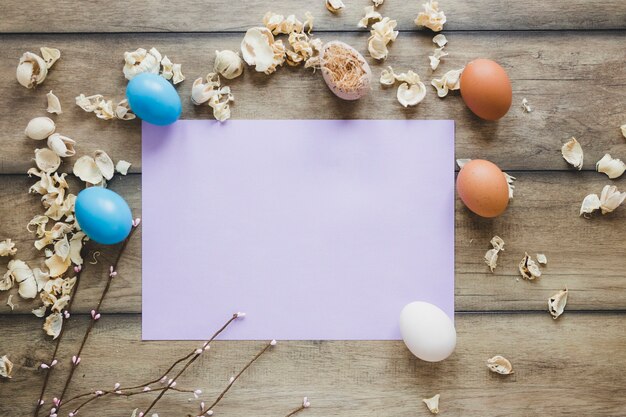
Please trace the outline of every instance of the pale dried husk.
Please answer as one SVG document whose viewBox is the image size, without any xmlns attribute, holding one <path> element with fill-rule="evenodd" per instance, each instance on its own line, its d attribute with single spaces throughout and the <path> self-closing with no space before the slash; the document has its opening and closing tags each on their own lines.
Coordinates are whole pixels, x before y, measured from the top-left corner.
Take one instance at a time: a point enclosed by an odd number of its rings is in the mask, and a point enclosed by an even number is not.
<svg viewBox="0 0 626 417">
<path fill-rule="evenodd" d="M 454 90 L 460 90 L 460 77 L 464 69 L 463 68 L 456 70 L 451 70 L 447 72 L 440 78 L 436 78 L 431 81 L 431 85 L 432 85 L 436 88 L 438 96 L 441 98 L 445 97 L 449 91 Z"/>
<path fill-rule="evenodd" d="M 48 147 L 60 157 L 70 157 L 75 155 L 76 153 L 74 146 L 76 143 L 73 139 L 63 136 L 58 133 L 54 133 L 48 137 L 47 143 Z"/>
<path fill-rule="evenodd" d="M 266 27 L 254 27 L 247 30 L 241 45 L 242 57 L 248 65 L 253 66 L 257 72 L 263 72 L 268 75 L 274 72 L 278 66 L 282 65 L 285 59 L 285 47 L 281 40 L 276 41 L 271 31 Z"/>
<path fill-rule="evenodd" d="M 610 179 L 614 179 L 620 177 L 626 170 L 626 164 L 619 159 L 612 158 L 610 154 L 605 154 L 596 164 L 596 169 L 598 172 L 605 173 Z"/>
<path fill-rule="evenodd" d="M 588 194 L 584 199 L 582 203 L 579 215 L 585 215 L 593 213 L 595 210 L 600 209 L 601 204 L 599 198 L 597 194 Z"/>
<path fill-rule="evenodd" d="M 532 112 L 532 109 L 529 104 L 527 99 L 525 98 L 522 99 L 522 103 L 521 105 L 523 109 L 526 113 L 528 113 Z"/>
<path fill-rule="evenodd" d="M 47 68 L 50 69 L 56 62 L 61 57 L 61 53 L 60 50 L 53 48 L 45 47 L 41 47 L 40 49 L 41 55 L 46 64 Z"/>
<path fill-rule="evenodd" d="M 54 133 L 56 127 L 54 121 L 47 117 L 37 117 L 30 120 L 25 130 L 25 134 L 30 138 L 36 140 L 42 140 L 47 138 Z"/>
<path fill-rule="evenodd" d="M 13 363 L 11 362 L 7 356 L 8 355 L 3 355 L 0 359 L 0 377 L 6 378 L 8 379 L 12 378 Z"/>
<path fill-rule="evenodd" d="M 533 280 L 541 276 L 541 271 L 539 267 L 531 257 L 526 253 L 519 265 L 519 269 L 520 273 L 524 279 Z"/>
<path fill-rule="evenodd" d="M 543 265 L 547 265 L 547 259 L 546 255 L 542 253 L 537 253 L 536 256 L 538 263 Z"/>
<path fill-rule="evenodd" d="M 428 2 L 423 4 L 424 11 L 420 12 L 415 20 L 415 24 L 419 26 L 424 26 L 436 32 L 442 31 L 443 27 L 447 20 L 444 12 L 439 10 L 437 1 L 429 0 Z"/>
<path fill-rule="evenodd" d="M 127 161 L 123 160 L 119 160 L 116 165 L 115 168 L 116 172 L 120 173 L 122 175 L 127 175 L 128 171 L 131 166 L 131 163 Z"/>
<path fill-rule="evenodd" d="M 448 42 L 448 41 L 445 35 L 441 34 L 437 34 L 439 35 L 435 35 L 432 40 L 434 42 L 433 43 L 437 44 L 439 48 L 443 48 Z"/>
<path fill-rule="evenodd" d="M 17 248 L 15 248 L 15 243 L 10 239 L 6 239 L 2 241 L 0 241 L 0 256 L 12 256 L 16 254 L 17 250 Z"/>
<path fill-rule="evenodd" d="M 216 51 L 215 54 L 214 71 L 227 79 L 232 79 L 236 78 L 242 74 L 244 68 L 243 61 L 237 52 L 229 50 Z"/>
<path fill-rule="evenodd" d="M 326 0 L 325 4 L 327 9 L 332 13 L 336 13 L 340 11 L 341 9 L 345 8 L 345 6 L 342 0 Z"/>
<path fill-rule="evenodd" d="M 365 13 L 364 17 L 358 22 L 357 27 L 362 28 L 367 28 L 369 25 L 370 21 L 378 21 L 382 20 L 382 15 L 378 12 L 376 11 L 374 6 L 366 6 L 364 9 Z"/>
<path fill-rule="evenodd" d="M 425 98 L 426 92 L 426 88 L 424 84 L 420 81 L 415 84 L 409 84 L 405 82 L 401 84 L 398 88 L 397 94 L 397 98 L 401 105 L 405 107 L 417 105 L 419 103 Z"/>
<path fill-rule="evenodd" d="M 567 301 L 568 296 L 568 292 L 567 288 L 560 291 L 548 299 L 548 307 L 549 311 L 553 318 L 553 319 L 557 319 L 561 315 L 563 314 Z"/>
<path fill-rule="evenodd" d="M 433 55 L 429 55 L 430 64 L 431 68 L 433 71 L 437 69 L 440 63 L 442 57 L 448 56 L 448 53 L 443 51 L 444 47 L 440 47 L 435 49 Z"/>
<path fill-rule="evenodd" d="M 602 214 L 606 214 L 612 212 L 623 203 L 626 198 L 626 192 L 619 192 L 616 186 L 606 185 L 603 189 L 600 196 L 600 207 Z"/>
<path fill-rule="evenodd" d="M 581 170 L 583 165 L 583 159 L 584 157 L 582 148 L 577 139 L 573 137 L 562 146 L 561 150 L 563 158 L 571 165 L 575 167 L 576 169 Z"/>
<path fill-rule="evenodd" d="M 497 355 L 487 360 L 487 366 L 490 371 L 503 375 L 508 375 L 514 373 L 512 365 L 510 361 L 504 357 L 499 355 Z"/>
<path fill-rule="evenodd" d="M 18 293 L 22 298 L 29 299 L 35 298 L 37 294 L 37 285 L 34 274 L 30 267 L 23 261 L 15 259 L 9 262 L 7 274 L 11 276 L 13 281 L 19 285 Z"/>
<path fill-rule="evenodd" d="M 387 58 L 388 54 L 388 50 L 387 46 L 390 42 L 395 40 L 400 32 L 394 30 L 397 25 L 397 21 L 384 16 L 384 18 L 378 22 L 372 24 L 371 35 L 368 41 L 368 50 L 373 58 L 379 60 L 383 60 Z"/>
<path fill-rule="evenodd" d="M 63 315 L 59 312 L 54 312 L 47 317 L 45 321 L 43 326 L 43 330 L 50 336 L 52 336 L 54 340 L 59 336 L 63 325 Z"/>
<path fill-rule="evenodd" d="M 113 176 L 115 171 L 115 167 L 113 162 L 107 153 L 101 150 L 96 150 L 94 154 L 94 158 L 96 165 L 100 171 L 103 177 L 107 180 L 111 180 Z"/>
<path fill-rule="evenodd" d="M 60 102 L 57 96 L 53 94 L 52 89 L 50 92 L 46 94 L 48 106 L 47 107 L 47 112 L 51 113 L 60 114 L 62 113 L 62 110 Z"/>
<path fill-rule="evenodd" d="M 27 88 L 33 88 L 37 85 L 43 83 L 47 75 L 48 67 L 45 61 L 39 56 L 31 52 L 26 52 L 21 57 L 17 68 L 16 75 L 18 82 L 23 86 Z"/>
<path fill-rule="evenodd" d="M 123 68 L 123 72 L 127 80 L 131 80 L 136 76 L 142 73 L 146 73 L 159 74 L 162 57 L 160 53 L 154 48 L 149 51 L 143 48 L 138 48 L 137 50 L 130 52 L 124 52 L 124 58 L 125 64 Z"/>
<path fill-rule="evenodd" d="M 433 414 L 438 414 L 439 412 L 439 404 L 440 394 L 436 394 L 436 395 L 430 398 L 427 398 L 422 400 L 426 405 L 429 411 Z"/>
<path fill-rule="evenodd" d="M 102 182 L 103 176 L 95 161 L 92 157 L 86 155 L 79 158 L 75 163 L 73 169 L 73 173 L 83 181 L 92 184 L 98 184 Z"/>
<path fill-rule="evenodd" d="M 42 171 L 47 173 L 51 173 L 56 171 L 60 165 L 61 161 L 60 157 L 52 150 L 48 148 L 44 148 L 40 149 L 35 149 L 35 161 L 38 168 Z"/>
</svg>

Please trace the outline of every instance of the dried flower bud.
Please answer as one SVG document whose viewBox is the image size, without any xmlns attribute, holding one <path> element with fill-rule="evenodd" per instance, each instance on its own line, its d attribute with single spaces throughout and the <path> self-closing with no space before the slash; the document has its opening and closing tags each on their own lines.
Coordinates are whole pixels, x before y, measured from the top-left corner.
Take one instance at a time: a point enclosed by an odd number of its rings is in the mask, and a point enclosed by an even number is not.
<svg viewBox="0 0 626 417">
<path fill-rule="evenodd" d="M 227 79 L 232 79 L 236 78 L 242 74 L 244 68 L 243 61 L 239 55 L 239 54 L 233 51 L 229 50 L 217 51 L 216 49 L 215 56 L 214 71 L 218 73 Z"/>
</svg>

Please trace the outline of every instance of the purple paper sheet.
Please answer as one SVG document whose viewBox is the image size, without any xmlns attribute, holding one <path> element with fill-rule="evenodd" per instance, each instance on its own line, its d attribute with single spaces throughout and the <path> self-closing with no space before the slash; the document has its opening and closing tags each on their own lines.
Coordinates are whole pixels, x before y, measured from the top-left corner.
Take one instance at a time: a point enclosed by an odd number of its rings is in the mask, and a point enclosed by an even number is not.
<svg viewBox="0 0 626 417">
<path fill-rule="evenodd" d="M 432 302 L 454 317 L 454 122 L 406 120 L 350 121 L 293 120 L 216 122 L 195 119 L 163 127 L 143 123 L 142 227 L 143 245 L 143 340 L 205 339 L 236 311 L 247 312 L 246 318 L 231 326 L 224 335 L 224 339 L 343 340 L 400 340 L 398 318 L 403 305 L 418 300 Z"/>
</svg>

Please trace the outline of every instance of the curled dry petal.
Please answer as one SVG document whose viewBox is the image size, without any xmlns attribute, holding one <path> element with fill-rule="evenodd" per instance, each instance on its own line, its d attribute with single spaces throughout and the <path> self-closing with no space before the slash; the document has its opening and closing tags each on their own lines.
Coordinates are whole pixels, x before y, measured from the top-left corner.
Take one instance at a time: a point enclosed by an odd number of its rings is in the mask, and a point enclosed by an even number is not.
<svg viewBox="0 0 626 417">
<path fill-rule="evenodd" d="M 390 66 L 386 69 L 382 70 L 380 78 L 380 83 L 387 86 L 390 86 L 396 83 L 396 75 L 393 70 L 391 66 Z"/>
<path fill-rule="evenodd" d="M 16 75 L 18 82 L 23 86 L 27 88 L 32 88 L 44 81 L 47 75 L 48 68 L 46 62 L 39 56 L 31 52 L 26 52 L 21 57 L 17 68 Z"/>
<path fill-rule="evenodd" d="M 420 12 L 415 20 L 415 24 L 419 26 L 424 26 L 436 32 L 442 31 L 443 26 L 446 22 L 446 17 L 443 11 L 439 10 L 437 1 L 429 0 L 428 2 L 423 4 L 424 11 Z"/>
<path fill-rule="evenodd" d="M 12 378 L 13 363 L 11 362 L 7 356 L 8 355 L 3 355 L 0 359 L 0 377 L 7 378 Z"/>
<path fill-rule="evenodd" d="M 122 99 L 117 105 L 115 109 L 115 115 L 117 119 L 124 120 L 132 120 L 136 118 L 136 116 L 131 110 L 129 106 L 128 99 Z"/>
<path fill-rule="evenodd" d="M 47 117 L 37 117 L 30 120 L 25 130 L 25 134 L 30 138 L 36 140 L 42 140 L 48 138 L 55 130 L 56 126 L 53 120 Z"/>
<path fill-rule="evenodd" d="M 95 161 L 92 157 L 86 155 L 79 158 L 75 163 L 73 169 L 73 173 L 83 181 L 92 184 L 97 184 L 102 182 L 103 176 Z"/>
<path fill-rule="evenodd" d="M 557 319 L 564 311 L 567 301 L 568 296 L 568 292 L 567 288 L 560 291 L 548 299 L 548 308 L 550 313 L 554 319 Z"/>
<path fill-rule="evenodd" d="M 425 85 L 421 82 L 414 84 L 410 85 L 404 81 L 399 87 L 397 93 L 397 98 L 400 103 L 405 107 L 417 105 L 419 103 L 423 100 L 426 94 L 426 89 Z"/>
<path fill-rule="evenodd" d="M 242 56 L 248 65 L 254 66 L 257 72 L 263 72 L 269 75 L 275 71 L 277 66 L 281 65 L 284 61 L 285 51 L 282 41 L 275 41 L 271 31 L 265 27 L 254 27 L 247 30 L 241 45 Z"/>
<path fill-rule="evenodd" d="M 599 209 L 601 205 L 600 200 L 597 194 L 589 194 L 583 200 L 579 215 L 590 214 L 596 210 Z"/>
<path fill-rule="evenodd" d="M 52 90 L 46 95 L 48 104 L 47 108 L 47 112 L 51 113 L 60 114 L 62 113 L 61 105 L 59 100 L 57 96 L 53 94 Z"/>
<path fill-rule="evenodd" d="M 94 112 L 98 108 L 100 101 L 102 101 L 104 97 L 102 95 L 98 94 L 90 96 L 86 96 L 82 93 L 75 98 L 76 104 L 77 105 L 87 112 Z"/>
<path fill-rule="evenodd" d="M 61 54 L 60 50 L 53 48 L 45 47 L 41 47 L 40 49 L 41 55 L 46 64 L 47 68 L 50 69 L 59 58 L 60 60 Z"/>
<path fill-rule="evenodd" d="M 433 414 L 438 414 L 439 412 L 439 404 L 440 394 L 436 394 L 436 395 L 430 398 L 427 398 L 422 400 L 426 405 L 429 411 Z"/>
<path fill-rule="evenodd" d="M 504 246 L 505 242 L 499 236 L 495 236 L 491 239 L 490 244 L 492 245 L 492 249 L 489 249 L 486 253 L 484 257 L 485 261 L 489 267 L 492 273 L 497 266 L 497 262 L 499 254 L 499 252 L 504 250 Z"/>
<path fill-rule="evenodd" d="M 600 196 L 600 207 L 602 214 L 606 214 L 614 211 L 617 207 L 621 205 L 626 198 L 626 192 L 622 193 L 618 191 L 616 186 L 606 185 L 603 189 Z"/>
<path fill-rule="evenodd" d="M 69 242 L 70 246 L 69 252 L 69 256 L 72 262 L 76 265 L 83 265 L 83 259 L 81 256 L 81 252 L 83 241 L 87 236 L 82 232 L 76 232 L 72 237 Z"/>
<path fill-rule="evenodd" d="M 2 241 L 0 241 L 0 256 L 12 256 L 16 254 L 17 250 L 15 247 L 15 243 L 10 240 L 12 239 L 6 239 Z"/>
<path fill-rule="evenodd" d="M 611 179 L 619 178 L 626 170 L 626 164 L 619 159 L 612 158 L 610 154 L 605 154 L 596 164 L 596 171 L 604 173 Z"/>
<path fill-rule="evenodd" d="M 325 4 L 327 9 L 331 12 L 333 13 L 337 13 L 338 12 L 345 7 L 345 6 L 342 0 L 326 0 Z"/>
<path fill-rule="evenodd" d="M 185 77 L 182 73 L 182 65 L 180 64 L 173 64 L 173 68 L 172 69 L 173 73 L 173 77 L 172 80 L 173 84 L 178 84 L 183 81 L 184 81 Z"/>
<path fill-rule="evenodd" d="M 129 169 L 131 165 L 132 164 L 124 160 L 119 160 L 115 166 L 115 170 L 122 175 L 127 175 Z"/>
<path fill-rule="evenodd" d="M 541 276 L 541 272 L 538 265 L 534 262 L 527 252 L 519 265 L 519 269 L 520 273 L 524 279 L 533 280 Z"/>
<path fill-rule="evenodd" d="M 503 239 L 496 235 L 496 236 L 493 237 L 490 242 L 494 249 L 498 250 L 499 251 L 504 251 L 504 247 L 505 243 Z"/>
<path fill-rule="evenodd" d="M 463 166 L 467 163 L 471 161 L 471 159 L 467 159 L 467 158 L 465 159 L 457 159 L 456 162 L 459 167 L 459 168 L 463 168 Z"/>
<path fill-rule="evenodd" d="M 101 150 L 96 150 L 94 154 L 94 158 L 95 162 L 103 177 L 108 180 L 112 179 L 115 170 L 113 162 L 107 153 Z"/>
<path fill-rule="evenodd" d="M 543 265 L 547 265 L 547 258 L 545 254 L 539 253 L 536 256 L 539 263 Z"/>
<path fill-rule="evenodd" d="M 563 158 L 571 165 L 581 171 L 583 164 L 583 150 L 577 139 L 573 137 L 562 146 L 561 150 Z"/>
<path fill-rule="evenodd" d="M 429 55 L 430 64 L 431 68 L 433 71 L 437 69 L 441 59 L 442 58 L 448 55 L 448 53 L 443 51 L 444 47 L 440 47 L 435 49 L 433 55 Z"/>
<path fill-rule="evenodd" d="M 63 136 L 57 133 L 54 133 L 48 137 L 47 146 L 53 151 L 60 157 L 69 157 L 74 156 L 76 152 L 74 148 L 75 141 L 65 136 Z"/>
<path fill-rule="evenodd" d="M 432 80 L 431 83 L 437 90 L 438 96 L 442 98 L 446 96 L 450 90 L 460 90 L 460 77 L 464 69 L 463 68 L 456 70 L 451 70 L 445 73 L 441 78 Z"/>
<path fill-rule="evenodd" d="M 35 161 L 38 168 L 42 171 L 47 173 L 51 173 L 57 170 L 60 165 L 61 161 L 60 156 L 52 150 L 48 148 L 44 148 L 40 149 L 35 149 Z"/>
<path fill-rule="evenodd" d="M 376 59 L 385 59 L 388 55 L 387 44 L 397 38 L 399 32 L 394 30 L 397 25 L 397 21 L 386 17 L 372 25 L 371 35 L 368 41 L 368 49 L 372 57 Z"/>
<path fill-rule="evenodd" d="M 242 60 L 238 53 L 230 50 L 217 51 L 216 49 L 215 54 L 214 71 L 227 79 L 232 79 L 236 78 L 242 74 L 244 68 Z"/>
<path fill-rule="evenodd" d="M 166 79 L 168 80 L 172 79 L 173 75 L 173 64 L 170 59 L 166 56 L 164 56 L 161 61 L 160 63 L 162 67 L 161 72 L 161 76 Z"/>
<path fill-rule="evenodd" d="M 445 35 L 441 34 L 438 34 L 433 37 L 432 41 L 436 44 L 441 48 L 445 46 L 448 42 L 448 41 Z"/>
<path fill-rule="evenodd" d="M 530 106 L 527 99 L 523 97 L 521 105 L 523 109 L 526 113 L 528 113 L 532 112 L 532 108 Z"/>
<path fill-rule="evenodd" d="M 34 267 L 33 272 L 37 285 L 38 292 L 45 288 L 46 284 L 50 281 L 50 276 L 48 272 L 44 271 L 39 268 L 35 268 Z"/>
<path fill-rule="evenodd" d="M 124 55 L 125 64 L 123 68 L 123 72 L 126 78 L 129 80 L 133 79 L 138 74 L 146 72 L 148 73 L 159 74 L 160 67 L 160 63 L 162 59 L 161 54 L 153 47 L 149 52 L 142 48 L 139 48 L 132 52 L 125 52 Z"/>
<path fill-rule="evenodd" d="M 626 124 L 622 125 L 621 124 L 620 129 L 622 134 L 626 139 Z"/>
<path fill-rule="evenodd" d="M 8 264 L 8 269 L 7 273 L 11 275 L 13 279 L 19 286 L 18 292 L 21 297 L 27 299 L 34 298 L 37 294 L 37 286 L 33 271 L 31 269 L 24 261 L 13 259 Z"/>
<path fill-rule="evenodd" d="M 512 199 L 514 195 L 514 191 L 515 187 L 513 184 L 516 179 L 517 178 L 512 176 L 507 173 L 503 172 L 504 175 L 507 182 L 509 193 L 509 198 Z"/>
<path fill-rule="evenodd" d="M 37 317 L 42 318 L 44 317 L 47 310 L 47 307 L 44 305 L 30 311 Z"/>
<path fill-rule="evenodd" d="M 63 317 L 60 312 L 56 312 L 49 315 L 44 322 L 43 329 L 48 335 L 53 337 L 55 340 L 59 335 L 61 331 L 63 323 Z"/>
<path fill-rule="evenodd" d="M 504 357 L 499 355 L 497 355 L 487 360 L 487 366 L 492 372 L 504 375 L 508 375 L 514 373 L 512 365 L 510 361 Z"/>
<path fill-rule="evenodd" d="M 10 294 L 8 297 L 6 304 L 11 310 L 12 311 L 13 311 L 16 305 L 12 302 L 13 294 Z"/>
<path fill-rule="evenodd" d="M 12 288 L 14 283 L 14 279 L 12 273 L 11 275 L 10 271 L 6 271 L 4 275 L 0 279 L 0 291 L 6 291 Z"/>
<path fill-rule="evenodd" d="M 372 21 L 378 21 L 382 19 L 382 15 L 378 12 L 375 10 L 374 6 L 367 6 L 363 9 L 365 10 L 365 14 L 363 18 L 358 22 L 357 26 L 360 28 L 367 28 L 371 20 Z"/>
</svg>

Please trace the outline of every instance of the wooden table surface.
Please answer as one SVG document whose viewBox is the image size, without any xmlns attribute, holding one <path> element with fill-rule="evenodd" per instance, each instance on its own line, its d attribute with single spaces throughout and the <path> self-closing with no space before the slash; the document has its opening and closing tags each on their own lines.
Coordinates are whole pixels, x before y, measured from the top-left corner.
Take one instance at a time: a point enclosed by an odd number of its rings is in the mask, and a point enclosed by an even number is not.
<svg viewBox="0 0 626 417">
<path fill-rule="evenodd" d="M 394 92 L 374 84 L 372 93 L 356 103 L 341 102 L 328 91 L 318 73 L 285 67 L 269 77 L 246 68 L 244 75 L 230 83 L 236 98 L 232 119 L 454 119 L 456 123 L 456 158 L 489 158 L 517 178 L 514 200 L 505 214 L 494 220 L 478 219 L 456 201 L 456 320 L 459 343 L 453 356 L 439 364 L 424 363 L 414 358 L 400 342 L 284 341 L 246 372 L 216 410 L 216 415 L 246 417 L 283 416 L 308 394 L 313 406 L 303 416 L 429 416 L 420 399 L 441 393 L 441 416 L 626 416 L 626 208 L 587 220 L 577 215 L 583 197 L 611 183 L 626 189 L 624 178 L 613 181 L 594 171 L 594 163 L 605 153 L 626 159 L 626 142 L 618 127 L 626 122 L 626 2 L 622 0 L 551 0 L 531 3 L 512 0 L 441 0 L 447 19 L 448 54 L 435 74 L 460 67 L 477 56 L 497 60 L 509 73 L 513 87 L 513 105 L 508 115 L 496 124 L 480 121 L 469 112 L 457 93 L 440 100 L 430 87 L 425 101 L 415 108 L 404 109 L 396 102 Z M 338 15 L 329 14 L 321 0 L 311 1 L 121 1 L 93 2 L 4 0 L 0 20 L 0 199 L 0 237 L 16 240 L 20 258 L 34 265 L 43 261 L 24 225 L 41 210 L 37 197 L 26 193 L 33 180 L 26 176 L 36 145 L 22 134 L 31 117 L 45 115 L 45 94 L 51 89 L 60 97 L 65 113 L 55 117 L 59 131 L 77 140 L 78 157 L 102 148 L 114 158 L 132 161 L 132 174 L 114 180 L 109 187 L 125 196 L 138 216 L 141 212 L 141 163 L 140 122 L 102 121 L 74 106 L 74 97 L 81 93 L 123 98 L 126 81 L 121 72 L 123 51 L 154 47 L 182 65 L 187 80 L 177 88 L 183 100 L 183 118 L 211 118 L 208 107 L 194 107 L 189 101 L 191 82 L 211 71 L 214 49 L 238 49 L 245 29 L 259 25 L 266 10 L 302 16 L 308 9 L 316 19 L 314 34 L 325 40 L 342 39 L 365 53 L 368 33 L 355 27 L 368 1 L 344 0 L 348 7 Z M 133 240 L 121 263 L 116 279 L 70 390 L 74 392 L 146 380 L 164 370 L 176 357 L 197 345 L 193 342 L 141 342 L 141 264 L 140 239 Z M 44 376 L 38 364 L 49 359 L 54 344 L 40 329 L 43 322 L 30 313 L 33 304 L 20 300 L 12 313 L 6 305 L 7 293 L 0 293 L 0 355 L 7 354 L 15 363 L 14 379 L 0 381 L 0 417 L 31 416 Z M 370 62 L 376 77 L 387 64 L 399 69 L 415 69 L 426 81 L 431 79 L 427 56 L 433 49 L 432 32 L 420 30 L 412 23 L 422 3 L 388 0 L 380 9 L 382 14 L 398 20 L 400 34 L 384 63 Z M 57 394 L 75 349 L 106 279 L 106 270 L 119 248 L 104 248 L 97 264 L 86 267 L 61 349 L 65 353 L 51 381 L 50 397 Z M 197 362 L 179 384 L 201 388 L 208 402 L 216 396 L 229 379 L 266 342 L 217 342 L 211 354 Z M 59 47 L 63 55 L 41 87 L 30 91 L 15 81 L 15 68 L 23 51 L 38 51 L 40 46 Z M 148 396 L 108 399 L 80 411 L 82 416 L 127 417 L 133 408 L 147 406 Z M 518 280 L 517 264 L 525 253 L 545 252 L 550 263 L 536 282 Z M 560 146 L 575 135 L 586 151 L 583 171 L 573 171 L 560 156 Z M 172 394 L 156 408 L 161 416 L 184 416 L 196 410 L 185 394 Z M 494 233 L 506 240 L 506 249 L 494 274 L 490 273 L 482 258 Z M 565 314 L 555 322 L 547 312 L 547 298 L 567 285 L 571 294 Z M 497 353 L 512 360 L 516 373 L 505 378 L 488 372 L 484 361 Z M 524 114 L 520 105 L 525 96 L 534 112 Z M 70 171 L 74 159 L 68 159 L 61 168 Z"/>
</svg>

